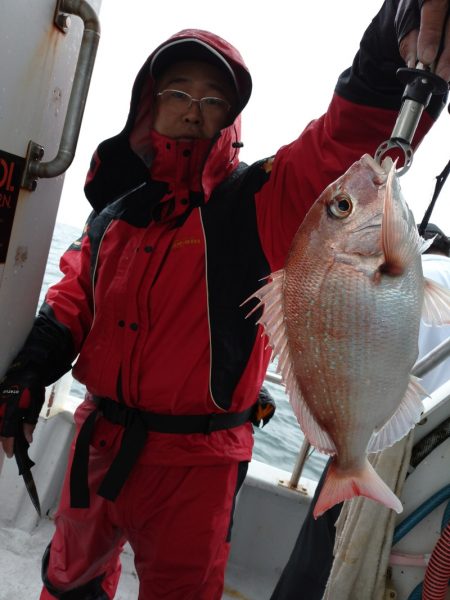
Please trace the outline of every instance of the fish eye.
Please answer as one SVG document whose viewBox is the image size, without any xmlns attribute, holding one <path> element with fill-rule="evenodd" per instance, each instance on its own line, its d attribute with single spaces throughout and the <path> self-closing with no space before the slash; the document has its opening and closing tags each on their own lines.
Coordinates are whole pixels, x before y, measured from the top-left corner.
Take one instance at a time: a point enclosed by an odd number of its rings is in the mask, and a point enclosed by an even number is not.
<svg viewBox="0 0 450 600">
<path fill-rule="evenodd" d="M 342 219 L 348 217 L 351 213 L 353 209 L 353 204 L 351 199 L 349 195 L 345 193 L 340 193 L 335 196 L 329 204 L 327 208 L 328 214 L 332 217 Z"/>
</svg>

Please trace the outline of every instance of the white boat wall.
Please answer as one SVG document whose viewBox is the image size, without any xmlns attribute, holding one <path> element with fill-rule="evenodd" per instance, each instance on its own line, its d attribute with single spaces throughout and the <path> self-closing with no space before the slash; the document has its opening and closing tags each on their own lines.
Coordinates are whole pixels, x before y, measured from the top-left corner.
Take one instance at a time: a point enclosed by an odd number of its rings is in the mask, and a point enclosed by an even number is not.
<svg viewBox="0 0 450 600">
<path fill-rule="evenodd" d="M 69 166 L 74 154 L 99 38 L 98 23 L 95 16 L 102 0 L 90 0 L 90 4 L 80 0 L 40 0 L 36 3 L 25 0 L 0 0 L 0 50 L 1 72 L 0 101 L 0 309 L 1 319 L 0 374 L 4 371 L 24 341 L 34 318 L 50 246 L 64 179 L 64 171 Z"/>
</svg>

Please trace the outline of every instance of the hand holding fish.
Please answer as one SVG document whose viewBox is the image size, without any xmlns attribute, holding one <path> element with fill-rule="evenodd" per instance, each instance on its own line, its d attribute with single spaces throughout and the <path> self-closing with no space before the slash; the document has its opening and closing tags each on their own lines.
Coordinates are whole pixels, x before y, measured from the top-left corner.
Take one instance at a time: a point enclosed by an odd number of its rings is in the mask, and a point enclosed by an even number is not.
<svg viewBox="0 0 450 600">
<path fill-rule="evenodd" d="M 400 0 L 395 21 L 400 52 L 408 67 L 414 68 L 419 62 L 426 67 L 431 67 L 435 73 L 446 81 L 450 82 L 450 22 L 449 15 L 450 5 L 449 0 Z"/>
</svg>

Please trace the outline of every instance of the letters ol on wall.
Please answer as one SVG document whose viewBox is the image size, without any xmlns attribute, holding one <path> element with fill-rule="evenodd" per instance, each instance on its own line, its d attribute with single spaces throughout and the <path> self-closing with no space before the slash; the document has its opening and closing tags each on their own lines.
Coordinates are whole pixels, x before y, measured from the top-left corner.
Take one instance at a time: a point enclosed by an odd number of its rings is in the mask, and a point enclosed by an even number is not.
<svg viewBox="0 0 450 600">
<path fill-rule="evenodd" d="M 16 156 L 0 150 L 0 265 L 5 263 L 16 209 L 17 201 L 20 190 L 21 179 L 25 161 L 24 158 Z"/>
</svg>

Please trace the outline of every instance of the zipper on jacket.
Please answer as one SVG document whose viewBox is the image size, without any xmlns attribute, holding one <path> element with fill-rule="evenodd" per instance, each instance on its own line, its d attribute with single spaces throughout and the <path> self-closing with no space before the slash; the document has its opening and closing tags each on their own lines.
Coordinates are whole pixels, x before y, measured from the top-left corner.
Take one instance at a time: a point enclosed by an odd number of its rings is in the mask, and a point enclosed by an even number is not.
<svg viewBox="0 0 450 600">
<path fill-rule="evenodd" d="M 212 340 L 210 320 L 209 299 L 208 272 L 208 261 L 207 250 L 206 237 L 202 214 L 200 207 L 199 210 L 199 214 L 203 235 L 204 244 L 205 264 L 205 277 L 206 293 L 206 297 L 208 320 L 209 342 L 210 355 L 209 378 L 209 390 L 210 396 L 215 406 L 223 412 L 228 412 L 216 402 L 213 395 L 211 382 L 212 378 Z"/>
</svg>

